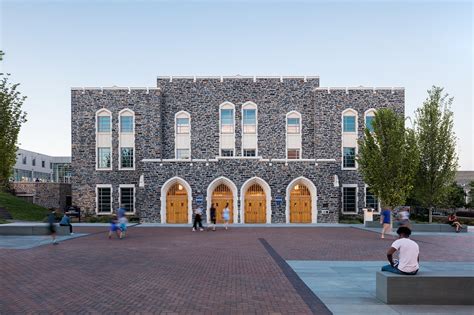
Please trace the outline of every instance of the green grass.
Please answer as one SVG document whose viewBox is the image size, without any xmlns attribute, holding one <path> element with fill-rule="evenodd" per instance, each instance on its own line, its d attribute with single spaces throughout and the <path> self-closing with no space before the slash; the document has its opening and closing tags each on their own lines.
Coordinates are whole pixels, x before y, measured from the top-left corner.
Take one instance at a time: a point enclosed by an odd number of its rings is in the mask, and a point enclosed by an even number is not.
<svg viewBox="0 0 474 315">
<path fill-rule="evenodd" d="M 10 194 L 4 192 L 0 192 L 0 207 L 6 209 L 10 213 L 14 220 L 33 221 L 43 221 L 49 212 L 46 208 L 30 203 Z"/>
</svg>

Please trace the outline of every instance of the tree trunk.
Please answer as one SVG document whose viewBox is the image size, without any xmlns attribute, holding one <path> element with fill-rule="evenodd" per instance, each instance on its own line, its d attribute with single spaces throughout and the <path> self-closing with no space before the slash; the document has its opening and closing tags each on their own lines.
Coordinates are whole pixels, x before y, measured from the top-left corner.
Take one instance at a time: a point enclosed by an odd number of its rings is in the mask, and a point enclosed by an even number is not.
<svg viewBox="0 0 474 315">
<path fill-rule="evenodd" d="M 430 207 L 429 210 L 429 223 L 432 223 L 432 217 L 433 207 Z"/>
</svg>

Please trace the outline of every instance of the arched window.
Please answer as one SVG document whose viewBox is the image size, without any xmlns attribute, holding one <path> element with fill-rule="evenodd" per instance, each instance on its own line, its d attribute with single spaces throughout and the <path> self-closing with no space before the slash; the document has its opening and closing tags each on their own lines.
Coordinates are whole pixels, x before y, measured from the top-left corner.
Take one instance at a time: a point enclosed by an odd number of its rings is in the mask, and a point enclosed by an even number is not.
<svg viewBox="0 0 474 315">
<path fill-rule="evenodd" d="M 235 146 L 235 105 L 229 102 L 223 102 L 219 107 L 219 113 L 220 145 L 220 156 L 234 156 Z"/>
<path fill-rule="evenodd" d="M 105 109 L 101 109 L 96 112 L 96 170 L 112 170 L 112 124 L 111 122 L 112 118 L 112 114 L 109 110 Z"/>
<path fill-rule="evenodd" d="M 257 138 L 257 130 L 258 126 L 257 119 L 257 105 L 252 102 L 247 102 L 242 105 L 242 156 L 252 157 L 257 155 Z"/>
<path fill-rule="evenodd" d="M 358 121 L 358 117 L 357 112 L 353 109 L 349 108 L 342 112 L 342 169 L 356 169 L 357 166 L 356 161 L 357 147 Z"/>
<path fill-rule="evenodd" d="M 292 111 L 286 114 L 286 159 L 301 159 L 302 155 L 302 129 L 301 114 L 296 111 Z"/>
<path fill-rule="evenodd" d="M 135 157 L 135 127 L 134 120 L 135 116 L 133 111 L 129 109 L 124 109 L 119 112 L 119 170 L 131 170 L 135 169 L 134 165 Z"/>
<path fill-rule="evenodd" d="M 175 114 L 175 153 L 176 159 L 191 159 L 191 117 L 189 113 L 185 111 L 181 111 Z"/>
<path fill-rule="evenodd" d="M 364 117 L 365 115 L 365 127 L 371 132 L 375 131 L 374 130 L 373 123 L 374 117 L 375 119 L 375 114 L 376 110 L 374 109 L 370 109 L 366 111 Z"/>
</svg>

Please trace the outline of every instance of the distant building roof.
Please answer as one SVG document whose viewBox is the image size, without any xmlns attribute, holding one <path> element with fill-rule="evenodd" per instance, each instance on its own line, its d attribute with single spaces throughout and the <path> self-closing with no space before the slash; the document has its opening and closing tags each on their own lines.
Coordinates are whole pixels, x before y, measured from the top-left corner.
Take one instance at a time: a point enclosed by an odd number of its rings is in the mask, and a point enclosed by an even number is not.
<svg viewBox="0 0 474 315">
<path fill-rule="evenodd" d="M 457 171 L 455 178 L 455 180 L 458 184 L 463 185 L 469 184 L 469 182 L 474 181 L 474 171 Z"/>
</svg>

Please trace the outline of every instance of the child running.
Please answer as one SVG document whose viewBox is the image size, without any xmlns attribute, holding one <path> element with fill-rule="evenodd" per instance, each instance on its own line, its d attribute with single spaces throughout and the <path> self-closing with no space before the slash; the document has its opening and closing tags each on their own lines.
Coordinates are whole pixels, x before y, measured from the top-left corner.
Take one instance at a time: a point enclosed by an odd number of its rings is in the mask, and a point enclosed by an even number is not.
<svg viewBox="0 0 474 315">
<path fill-rule="evenodd" d="M 128 221 L 126 217 L 124 216 L 123 216 L 119 218 L 120 237 L 120 238 L 124 238 L 126 235 L 127 225 Z"/>
<path fill-rule="evenodd" d="M 224 209 L 222 211 L 223 218 L 224 222 L 225 230 L 229 229 L 228 228 L 228 224 L 230 219 L 230 211 L 228 207 L 229 205 L 227 202 L 226 205 Z"/>
<path fill-rule="evenodd" d="M 110 240 L 114 231 L 118 237 L 120 238 L 121 234 L 120 227 L 119 229 L 117 218 L 115 214 L 111 219 L 110 222 L 110 227 L 108 235 L 108 237 Z"/>
</svg>

